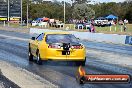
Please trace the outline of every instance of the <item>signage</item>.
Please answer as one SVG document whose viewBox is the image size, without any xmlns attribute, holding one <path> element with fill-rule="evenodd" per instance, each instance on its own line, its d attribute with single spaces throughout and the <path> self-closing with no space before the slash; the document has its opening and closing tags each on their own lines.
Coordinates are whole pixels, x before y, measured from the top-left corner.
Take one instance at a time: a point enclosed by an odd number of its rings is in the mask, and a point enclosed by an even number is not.
<svg viewBox="0 0 132 88">
<path fill-rule="evenodd" d="M 3 17 L 4 18 L 0 18 L 0 21 L 7 21 L 7 18 Z"/>
<path fill-rule="evenodd" d="M 132 36 L 126 36 L 125 44 L 132 44 Z"/>
<path fill-rule="evenodd" d="M 9 21 L 19 21 L 21 19 L 17 17 L 13 17 L 9 19 L 11 20 Z"/>
</svg>

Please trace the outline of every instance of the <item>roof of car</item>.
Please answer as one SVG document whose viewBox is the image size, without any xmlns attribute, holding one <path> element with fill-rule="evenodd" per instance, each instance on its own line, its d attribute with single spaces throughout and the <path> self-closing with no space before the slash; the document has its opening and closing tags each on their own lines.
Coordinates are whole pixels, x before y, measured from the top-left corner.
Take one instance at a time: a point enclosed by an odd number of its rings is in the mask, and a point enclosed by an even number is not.
<svg viewBox="0 0 132 88">
<path fill-rule="evenodd" d="M 45 32 L 45 34 L 71 34 L 68 32 Z"/>
</svg>

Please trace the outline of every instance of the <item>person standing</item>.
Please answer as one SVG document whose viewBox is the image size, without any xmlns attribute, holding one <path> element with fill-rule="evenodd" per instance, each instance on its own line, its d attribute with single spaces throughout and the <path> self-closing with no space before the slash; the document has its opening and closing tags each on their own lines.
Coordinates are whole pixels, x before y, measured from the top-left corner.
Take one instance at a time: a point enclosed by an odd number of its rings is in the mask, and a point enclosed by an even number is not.
<svg viewBox="0 0 132 88">
<path fill-rule="evenodd" d="M 124 33 L 127 29 L 127 26 L 126 25 L 128 21 L 125 19 L 123 25 Z"/>
<path fill-rule="evenodd" d="M 123 24 L 124 26 L 123 25 L 124 32 L 125 32 L 127 28 L 125 23 Z"/>
<path fill-rule="evenodd" d="M 91 32 L 94 33 L 95 33 L 95 28 L 93 23 L 91 23 Z"/>
<path fill-rule="evenodd" d="M 91 32 L 95 33 L 95 28 L 94 23 L 94 19 L 91 19 Z"/>
</svg>

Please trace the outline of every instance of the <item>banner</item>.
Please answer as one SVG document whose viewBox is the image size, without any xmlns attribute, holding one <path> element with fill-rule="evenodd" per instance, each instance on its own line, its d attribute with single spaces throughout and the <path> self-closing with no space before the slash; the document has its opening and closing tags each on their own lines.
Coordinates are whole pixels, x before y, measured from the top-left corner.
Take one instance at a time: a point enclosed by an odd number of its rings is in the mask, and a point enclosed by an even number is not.
<svg viewBox="0 0 132 88">
<path fill-rule="evenodd" d="M 0 18 L 0 21 L 7 21 L 7 18 Z"/>
<path fill-rule="evenodd" d="M 20 17 L 12 17 L 11 16 L 10 21 L 19 21 L 20 19 Z"/>
<path fill-rule="evenodd" d="M 83 68 L 82 67 L 81 65 L 78 69 L 76 76 L 77 81 L 79 84 L 92 83 L 119 83 L 117 84 L 122 83 L 130 83 L 130 75 L 126 74 L 87 74 Z"/>
<path fill-rule="evenodd" d="M 132 46 L 132 36 L 126 36 L 125 44 L 131 44 Z"/>
</svg>

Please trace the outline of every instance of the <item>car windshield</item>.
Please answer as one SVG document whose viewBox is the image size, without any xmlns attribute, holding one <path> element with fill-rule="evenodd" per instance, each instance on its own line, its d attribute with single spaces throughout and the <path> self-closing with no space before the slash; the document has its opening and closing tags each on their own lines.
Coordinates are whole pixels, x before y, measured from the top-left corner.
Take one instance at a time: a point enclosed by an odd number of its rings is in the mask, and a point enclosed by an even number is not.
<svg viewBox="0 0 132 88">
<path fill-rule="evenodd" d="M 71 34 L 48 34 L 46 38 L 46 42 L 49 43 L 79 43 L 78 39 L 73 35 Z"/>
</svg>

